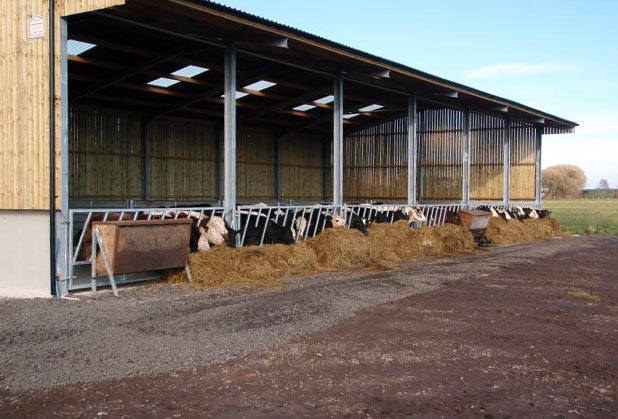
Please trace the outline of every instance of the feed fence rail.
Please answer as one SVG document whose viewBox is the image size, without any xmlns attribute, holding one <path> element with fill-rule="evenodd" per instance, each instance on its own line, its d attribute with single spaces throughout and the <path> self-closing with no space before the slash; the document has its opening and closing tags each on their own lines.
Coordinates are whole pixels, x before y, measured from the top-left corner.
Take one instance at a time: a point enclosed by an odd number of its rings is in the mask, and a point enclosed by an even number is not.
<svg viewBox="0 0 618 419">
<path fill-rule="evenodd" d="M 297 230 L 294 239 L 296 242 L 303 241 L 314 236 L 324 229 L 326 222 L 326 216 L 341 213 L 338 207 L 332 205 L 319 204 L 315 205 L 278 205 L 274 206 L 264 205 L 246 205 L 237 207 L 235 216 L 239 235 L 238 244 L 241 248 L 246 244 L 247 232 L 249 228 L 260 228 L 260 241 L 259 246 L 263 245 L 269 220 L 281 225 Z M 296 228 L 301 223 L 306 226 L 301 230 Z M 322 225 L 318 222 L 320 216 L 324 216 L 321 221 Z"/>
<path fill-rule="evenodd" d="M 85 258 L 80 258 L 83 247 L 89 243 L 85 238 L 90 230 L 93 222 L 102 221 L 128 221 L 162 219 L 177 219 L 181 217 L 197 217 L 199 221 L 216 216 L 222 216 L 225 208 L 219 207 L 171 207 L 169 208 L 110 208 L 88 209 L 70 209 L 69 214 L 65 254 L 66 274 L 66 286 L 69 291 L 76 289 L 75 278 L 75 268 L 92 264 L 92 255 Z"/>
</svg>

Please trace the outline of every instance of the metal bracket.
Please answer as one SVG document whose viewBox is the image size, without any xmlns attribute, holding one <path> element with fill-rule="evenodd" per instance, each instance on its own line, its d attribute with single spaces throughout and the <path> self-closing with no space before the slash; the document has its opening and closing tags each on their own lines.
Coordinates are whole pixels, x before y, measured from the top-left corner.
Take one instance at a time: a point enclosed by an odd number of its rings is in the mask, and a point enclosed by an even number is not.
<svg viewBox="0 0 618 419">
<path fill-rule="evenodd" d="M 101 237 L 98 229 L 96 226 L 93 228 L 92 241 L 92 263 L 91 267 L 92 279 L 92 292 L 96 293 L 97 289 L 96 280 L 97 276 L 96 272 L 97 250 L 97 244 L 100 248 L 101 254 L 112 289 L 114 296 L 119 297 L 118 292 L 115 280 L 111 266 Z"/>
</svg>

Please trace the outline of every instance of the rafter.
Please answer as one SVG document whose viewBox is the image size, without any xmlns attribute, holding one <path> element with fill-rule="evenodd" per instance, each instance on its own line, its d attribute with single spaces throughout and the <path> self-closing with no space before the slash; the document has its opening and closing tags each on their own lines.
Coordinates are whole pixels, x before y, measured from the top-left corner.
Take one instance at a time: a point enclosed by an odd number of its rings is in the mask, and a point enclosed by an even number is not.
<svg viewBox="0 0 618 419">
<path fill-rule="evenodd" d="M 98 92 L 106 88 L 119 83 L 137 74 L 139 74 L 153 67 L 169 60 L 174 57 L 188 53 L 189 52 L 179 49 L 174 52 L 166 52 L 138 65 L 122 70 L 120 73 L 99 82 L 92 83 L 85 91 L 75 97 L 77 101 Z"/>
</svg>

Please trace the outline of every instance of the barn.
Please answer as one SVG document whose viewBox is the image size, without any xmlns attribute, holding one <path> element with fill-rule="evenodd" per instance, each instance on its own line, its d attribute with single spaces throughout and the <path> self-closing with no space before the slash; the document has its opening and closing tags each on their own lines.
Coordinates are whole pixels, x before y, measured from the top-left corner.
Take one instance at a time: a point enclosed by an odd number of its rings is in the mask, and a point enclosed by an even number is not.
<svg viewBox="0 0 618 419">
<path fill-rule="evenodd" d="M 79 259 L 80 229 L 95 217 L 117 213 L 134 217 L 154 211 L 175 213 L 180 205 L 201 212 L 218 211 L 233 225 L 239 211 L 260 208 L 305 211 L 317 204 L 334 209 L 378 202 L 391 205 L 418 205 L 438 224 L 442 210 L 483 204 L 541 206 L 541 136 L 573 132 L 576 123 L 257 16 L 205 0 L 4 0 L 0 5 L 1 78 L 0 83 L 0 158 L 2 165 L 0 196 L 0 257 L 4 270 L 0 280 L 0 296 L 51 296 L 88 286 L 89 260 Z M 147 274 L 124 277 L 126 281 L 147 278 Z"/>
</svg>

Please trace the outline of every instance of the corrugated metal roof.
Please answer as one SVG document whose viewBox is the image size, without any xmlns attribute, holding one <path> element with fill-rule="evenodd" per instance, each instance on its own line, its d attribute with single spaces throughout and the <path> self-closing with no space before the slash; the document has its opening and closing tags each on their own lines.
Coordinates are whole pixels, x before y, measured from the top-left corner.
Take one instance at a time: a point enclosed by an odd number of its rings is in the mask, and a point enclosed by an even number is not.
<svg viewBox="0 0 618 419">
<path fill-rule="evenodd" d="M 502 97 L 497 96 L 465 85 L 442 78 L 405 65 L 328 39 L 282 23 L 253 14 L 249 13 L 245 11 L 210 0 L 185 0 L 192 3 L 203 5 L 228 14 L 243 18 L 256 23 L 267 25 L 276 29 L 286 31 L 292 34 L 334 47 L 371 60 L 378 61 L 384 64 L 435 82 L 448 85 L 455 90 L 459 90 L 463 92 L 468 92 L 485 98 L 488 100 L 500 102 L 510 106 L 517 107 L 525 111 L 542 115 L 547 118 L 574 127 L 578 125 L 577 123 Z"/>
</svg>

